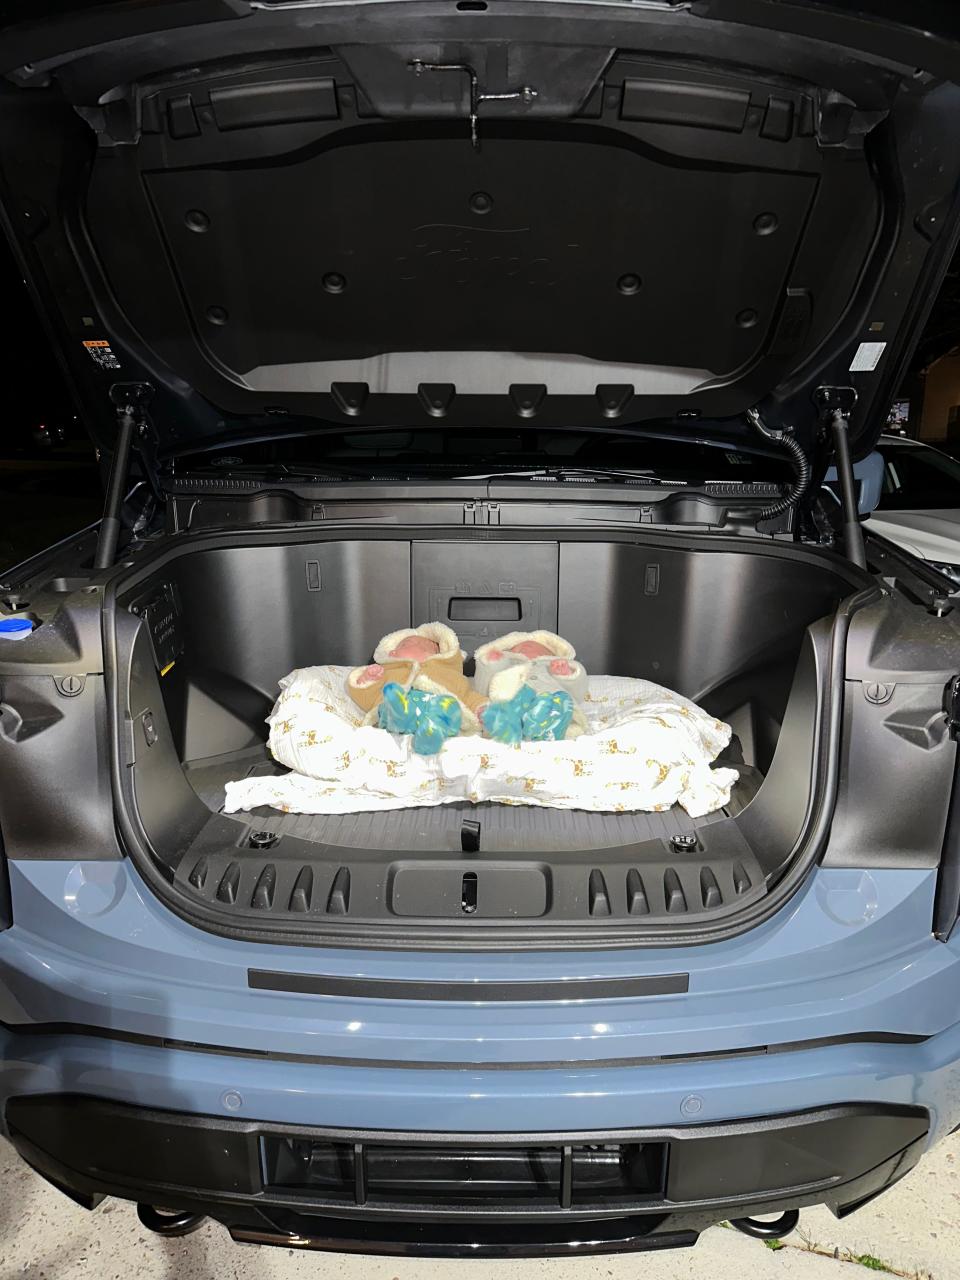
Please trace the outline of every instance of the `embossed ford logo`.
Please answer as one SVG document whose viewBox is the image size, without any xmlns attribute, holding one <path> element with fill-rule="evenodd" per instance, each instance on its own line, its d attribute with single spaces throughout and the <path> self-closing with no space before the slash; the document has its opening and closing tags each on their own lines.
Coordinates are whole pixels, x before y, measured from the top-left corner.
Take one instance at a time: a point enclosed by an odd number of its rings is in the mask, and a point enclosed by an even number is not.
<svg viewBox="0 0 960 1280">
<path fill-rule="evenodd" d="M 464 286 L 481 285 L 498 285 L 509 282 L 537 287 L 551 287 L 559 282 L 556 260 L 540 254 L 533 256 L 524 251 L 532 229 L 528 226 L 501 229 L 445 223 L 423 225 L 415 229 L 411 252 L 397 256 L 398 277 L 401 282 L 416 283 L 442 275 L 445 281 Z M 565 247 L 575 254 L 580 248 L 580 244 L 571 244 Z"/>
</svg>

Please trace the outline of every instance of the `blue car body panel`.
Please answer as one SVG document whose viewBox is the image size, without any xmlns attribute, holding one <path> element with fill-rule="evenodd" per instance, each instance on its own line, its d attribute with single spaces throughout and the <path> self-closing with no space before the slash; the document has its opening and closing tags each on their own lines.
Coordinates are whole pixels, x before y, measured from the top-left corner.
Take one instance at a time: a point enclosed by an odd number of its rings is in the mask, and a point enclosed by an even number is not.
<svg viewBox="0 0 960 1280">
<path fill-rule="evenodd" d="M 312 1125 L 433 1131 L 527 1132 L 711 1122 L 854 1101 L 880 1101 L 928 1107 L 933 1141 L 960 1122 L 960 942 L 938 943 L 930 933 L 936 872 L 819 870 L 777 916 L 740 938 L 703 947 L 551 953 L 510 954 L 336 950 L 267 946 L 202 933 L 160 905 L 128 863 L 15 863 L 11 867 L 15 925 L 0 936 L 0 1105 L 16 1093 L 74 1092 L 182 1111 Z M 250 989 L 250 968 L 294 974 L 458 982 L 561 980 L 689 973 L 688 993 L 640 998 L 491 1002 L 303 995 Z"/>
</svg>

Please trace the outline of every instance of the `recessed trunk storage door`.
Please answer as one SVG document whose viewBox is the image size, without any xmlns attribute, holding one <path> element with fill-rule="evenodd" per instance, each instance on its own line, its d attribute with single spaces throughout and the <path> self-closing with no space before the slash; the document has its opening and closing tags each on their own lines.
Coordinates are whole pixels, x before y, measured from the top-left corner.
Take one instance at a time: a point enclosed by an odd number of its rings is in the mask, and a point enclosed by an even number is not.
<svg viewBox="0 0 960 1280">
<path fill-rule="evenodd" d="M 440 619 L 454 627 L 465 651 L 472 652 L 487 641 L 514 631 L 558 630 L 559 542 L 497 544 L 489 542 L 452 544 L 433 540 L 412 543 L 411 558 L 413 616 L 419 620 Z"/>
</svg>

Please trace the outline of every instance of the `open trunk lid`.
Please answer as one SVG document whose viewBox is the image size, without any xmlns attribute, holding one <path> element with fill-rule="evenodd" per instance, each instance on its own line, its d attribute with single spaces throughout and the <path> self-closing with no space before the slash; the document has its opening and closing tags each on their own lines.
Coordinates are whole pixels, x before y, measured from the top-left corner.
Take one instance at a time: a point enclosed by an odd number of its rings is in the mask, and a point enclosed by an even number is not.
<svg viewBox="0 0 960 1280">
<path fill-rule="evenodd" d="M 111 447 L 116 427 L 108 390 L 116 382 L 150 382 L 152 433 L 140 442 L 149 467 L 198 447 L 323 428 L 524 425 L 605 429 L 728 432 L 756 404 L 770 422 L 791 422 L 808 453 L 816 448 L 816 387 L 853 385 L 860 396 L 850 432 L 856 454 L 870 449 L 956 239 L 960 157 L 955 144 L 960 72 L 953 20 L 917 5 L 796 5 L 764 0 L 705 0 L 697 4 L 457 3 L 302 4 L 211 0 L 195 3 L 3 6 L 0 148 L 4 218 L 98 442 Z"/>
</svg>

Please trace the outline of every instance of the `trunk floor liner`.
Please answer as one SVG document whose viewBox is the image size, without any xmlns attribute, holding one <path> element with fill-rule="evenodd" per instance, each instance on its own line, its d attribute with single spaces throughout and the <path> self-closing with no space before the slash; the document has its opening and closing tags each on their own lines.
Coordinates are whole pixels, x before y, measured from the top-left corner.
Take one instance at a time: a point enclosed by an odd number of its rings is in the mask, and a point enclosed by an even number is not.
<svg viewBox="0 0 960 1280">
<path fill-rule="evenodd" d="M 694 820 L 679 805 L 664 813 L 606 813 L 459 802 L 441 806 L 341 815 L 288 815 L 267 807 L 227 816 L 241 825 L 322 844 L 365 849 L 416 848 L 425 851 L 461 851 L 461 828 L 464 820 L 481 823 L 483 852 L 525 852 L 534 844 L 541 851 L 583 850 L 622 846 L 654 839 L 665 839 L 738 815 L 755 796 L 764 778 L 758 769 L 730 759 L 729 763 L 740 771 L 740 779 L 733 790 L 728 807 Z M 223 808 L 225 782 L 247 776 L 284 773 L 260 747 L 186 764 L 186 776 L 203 802 L 216 814 Z"/>
</svg>

